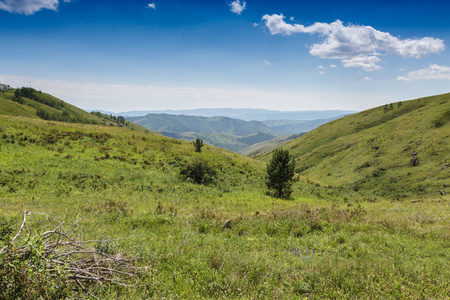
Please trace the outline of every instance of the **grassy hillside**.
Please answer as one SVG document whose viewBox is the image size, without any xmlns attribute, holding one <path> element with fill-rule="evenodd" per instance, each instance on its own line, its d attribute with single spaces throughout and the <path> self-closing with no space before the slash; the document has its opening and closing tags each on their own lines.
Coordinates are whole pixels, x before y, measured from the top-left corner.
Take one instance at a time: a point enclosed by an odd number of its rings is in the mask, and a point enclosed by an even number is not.
<svg viewBox="0 0 450 300">
<path fill-rule="evenodd" d="M 258 133 L 252 134 L 245 136 L 238 136 L 230 134 L 224 133 L 215 133 L 210 135 L 193 132 L 176 133 L 170 132 L 160 132 L 165 136 L 181 140 L 188 141 L 192 141 L 197 138 L 201 138 L 205 143 L 211 145 L 239 153 L 245 148 L 249 147 L 254 144 L 263 141 L 271 140 L 274 136 L 270 134 L 264 133 Z"/>
<path fill-rule="evenodd" d="M 449 192 L 450 133 L 450 94 L 436 96 L 389 104 L 345 117 L 322 126 L 283 146 L 284 149 L 288 149 L 296 159 L 298 173 L 312 180 L 334 187 L 348 188 L 364 194 L 398 199 L 423 195 L 438 195 L 440 191 Z M 261 155 L 260 159 L 268 162 L 271 153 Z M 418 158 L 418 165 L 414 167 L 411 159 Z"/>
<path fill-rule="evenodd" d="M 149 129 L 160 133 L 166 136 L 187 141 L 191 141 L 197 138 L 201 138 L 208 144 L 237 152 L 253 144 L 273 138 L 279 134 L 276 130 L 272 130 L 261 122 L 255 121 L 246 121 L 225 117 L 206 117 L 179 115 L 160 114 L 149 114 L 143 117 L 127 117 L 127 119 Z"/>
<path fill-rule="evenodd" d="M 428 198 L 418 202 L 366 202 L 356 193 L 344 193 L 304 181 L 296 182 L 292 199 L 288 201 L 276 199 L 266 195 L 264 185 L 265 163 L 206 145 L 201 153 L 196 153 L 190 143 L 174 140 L 152 133 L 137 132 L 115 126 L 67 123 L 30 118 L 0 115 L 0 250 L 19 230 L 24 210 L 33 212 L 27 217 L 28 227 L 14 244 L 18 246 L 29 241 L 39 253 L 42 239 L 27 239 L 28 229 L 42 232 L 54 229 L 49 222 L 54 217 L 65 222 L 59 229 L 72 231 L 85 240 L 100 240 L 94 243 L 95 249 L 133 259 L 140 272 L 124 288 L 105 282 L 102 288 L 94 283 L 84 286 L 90 293 L 102 299 L 145 299 L 152 298 L 213 299 L 225 298 L 238 299 L 262 298 L 273 299 L 306 298 L 313 299 L 336 298 L 343 299 L 366 298 L 442 298 L 448 293 L 449 263 L 448 256 L 449 224 L 447 200 L 441 196 Z M 206 161 L 216 172 L 209 185 L 199 185 L 179 176 L 180 170 L 198 160 Z M 36 271 L 37 252 L 32 252 L 36 261 L 28 259 L 26 273 L 32 283 L 43 276 Z M 92 298 L 72 282 L 72 298 Z M 7 257 L 1 254 L 0 272 L 11 270 L 9 266 L 20 262 L 3 263 Z M 50 289 L 57 289 L 49 277 L 37 286 Z M 42 212 L 53 214 L 52 218 Z"/>
<path fill-rule="evenodd" d="M 96 124 L 104 124 L 112 126 L 122 126 L 139 131 L 148 131 L 147 129 L 120 118 L 110 116 L 98 113 L 88 113 L 81 109 L 63 101 L 53 96 L 28 87 L 24 87 L 19 89 L 14 89 L 2 90 L 0 93 L 0 114 L 4 115 L 17 116 L 67 122 L 73 123 Z"/>
</svg>

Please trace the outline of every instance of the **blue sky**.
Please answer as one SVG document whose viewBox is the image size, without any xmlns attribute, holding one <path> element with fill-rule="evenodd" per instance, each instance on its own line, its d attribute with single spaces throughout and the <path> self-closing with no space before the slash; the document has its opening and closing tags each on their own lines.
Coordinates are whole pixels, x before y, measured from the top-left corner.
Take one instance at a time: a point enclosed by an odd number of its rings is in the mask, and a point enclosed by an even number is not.
<svg viewBox="0 0 450 300">
<path fill-rule="evenodd" d="M 230 0 L 190 1 L 154 0 L 150 1 L 38 0 L 0 0 L 0 82 L 16 86 L 31 86 L 53 94 L 70 103 L 86 109 L 99 109 L 112 111 L 234 107 L 264 108 L 281 110 L 342 109 L 361 110 L 396 101 L 449 92 L 450 74 L 450 23 L 448 16 L 450 5 L 447 1 L 276 1 Z"/>
</svg>

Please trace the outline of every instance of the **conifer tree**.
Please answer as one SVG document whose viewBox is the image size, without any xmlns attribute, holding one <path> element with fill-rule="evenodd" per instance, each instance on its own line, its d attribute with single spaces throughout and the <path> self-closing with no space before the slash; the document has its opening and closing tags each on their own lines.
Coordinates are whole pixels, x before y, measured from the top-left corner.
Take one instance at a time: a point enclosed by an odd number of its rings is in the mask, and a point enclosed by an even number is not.
<svg viewBox="0 0 450 300">
<path fill-rule="evenodd" d="M 266 186 L 270 189 L 274 190 L 276 197 L 288 199 L 292 192 L 292 188 L 295 165 L 295 161 L 293 157 L 289 155 L 289 150 L 277 149 L 273 154 L 272 158 L 267 165 Z"/>
</svg>

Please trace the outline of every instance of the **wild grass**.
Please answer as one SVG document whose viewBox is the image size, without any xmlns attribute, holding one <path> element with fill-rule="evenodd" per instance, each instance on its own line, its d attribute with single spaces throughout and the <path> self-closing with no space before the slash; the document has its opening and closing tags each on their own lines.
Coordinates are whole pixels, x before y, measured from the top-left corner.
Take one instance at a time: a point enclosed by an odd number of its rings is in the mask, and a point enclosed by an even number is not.
<svg viewBox="0 0 450 300">
<path fill-rule="evenodd" d="M 436 96 L 400 102 L 378 107 L 342 118 L 326 124 L 298 138 L 283 146 L 296 158 L 296 172 L 308 178 L 329 186 L 353 190 L 367 197 L 377 197 L 393 199 L 407 199 L 421 196 L 425 198 L 439 194 L 448 184 L 449 173 L 450 125 L 448 116 L 450 115 L 450 93 Z M 269 161 L 271 154 L 264 154 L 258 156 L 265 161 Z M 412 163 L 413 157 L 417 158 L 417 164 Z"/>
<path fill-rule="evenodd" d="M 130 288 L 105 284 L 103 289 L 93 286 L 90 291 L 100 298 L 119 299 L 146 299 L 150 298 L 191 299 L 231 298 L 248 299 L 322 299 L 327 298 L 344 299 L 367 298 L 396 299 L 446 299 L 449 294 L 449 195 L 413 198 L 401 201 L 372 194 L 366 195 L 352 190 L 333 188 L 302 177 L 295 184 L 291 200 L 281 200 L 268 196 L 264 186 L 265 164 L 227 151 L 206 146 L 197 154 L 191 144 L 169 139 L 156 134 L 134 132 L 126 129 L 97 125 L 68 124 L 0 115 L 0 221 L 3 237 L 17 231 L 22 211 L 46 212 L 68 222 L 81 221 L 83 237 L 108 240 L 103 250 L 137 258 L 136 264 L 143 272 Z M 181 167 L 201 158 L 217 171 L 215 181 L 207 185 L 196 184 L 180 176 Z M 32 225 L 38 231 L 41 224 L 37 218 Z M 83 291 L 76 290 L 73 297 L 84 297 Z"/>
</svg>

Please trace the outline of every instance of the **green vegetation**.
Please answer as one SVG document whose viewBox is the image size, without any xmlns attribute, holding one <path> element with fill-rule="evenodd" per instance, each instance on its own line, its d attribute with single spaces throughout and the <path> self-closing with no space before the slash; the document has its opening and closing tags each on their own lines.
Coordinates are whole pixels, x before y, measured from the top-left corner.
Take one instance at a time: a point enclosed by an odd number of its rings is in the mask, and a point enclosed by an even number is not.
<svg viewBox="0 0 450 300">
<path fill-rule="evenodd" d="M 188 141 L 199 137 L 209 144 L 225 149 L 237 152 L 254 144 L 274 138 L 280 133 L 257 121 L 246 121 L 224 117 L 204 117 L 180 115 L 158 114 L 149 114 L 142 117 L 128 117 L 127 119 L 153 131 L 158 132 L 168 137 Z"/>
<path fill-rule="evenodd" d="M 197 152 L 201 152 L 201 150 L 204 145 L 203 140 L 202 140 L 199 138 L 196 139 L 196 140 L 192 142 L 195 150 Z"/>
<path fill-rule="evenodd" d="M 2 84 L 0 87 L 2 92 L 0 94 L 0 108 L 1 114 L 6 115 L 17 116 L 31 118 L 38 118 L 46 120 L 74 123 L 93 124 L 102 124 L 112 126 L 123 126 L 137 131 L 148 132 L 148 130 L 140 126 L 127 121 L 122 117 L 116 117 L 94 112 L 90 114 L 55 97 L 29 87 L 24 87 L 17 89 L 13 89 L 7 85 Z"/>
<path fill-rule="evenodd" d="M 408 200 L 398 201 L 392 197 L 379 196 L 363 184 L 359 190 L 330 187 L 306 172 L 293 185 L 290 201 L 272 197 L 266 194 L 265 183 L 266 163 L 206 145 L 201 153 L 193 151 L 192 143 L 170 139 L 152 132 L 141 132 L 123 127 L 47 121 L 35 117 L 36 109 L 11 101 L 15 91 L 1 92 L 0 140 L 0 250 L 6 246 L 20 229 L 23 210 L 31 211 L 27 226 L 36 234 L 54 230 L 54 226 L 48 227 L 50 214 L 65 224 L 77 224 L 76 231 L 84 241 L 99 240 L 96 250 L 130 259 L 141 272 L 127 281 L 129 288 L 105 282 L 102 288 L 94 283 L 85 286 L 88 292 L 102 299 L 146 299 L 150 298 L 195 299 L 227 298 L 236 299 L 356 299 L 380 298 L 389 299 L 445 299 L 449 293 L 448 280 L 450 276 L 448 194 L 428 193 L 411 194 Z M 445 120 L 448 96 L 443 95 L 433 105 L 435 113 L 426 108 L 432 101 L 421 100 L 423 116 L 427 116 L 427 134 L 418 146 L 416 138 L 410 148 L 402 153 L 407 169 L 412 174 L 402 180 L 418 180 L 419 170 L 440 184 L 449 178 L 447 173 L 440 173 L 441 178 L 433 177 L 435 173 L 429 162 L 433 152 L 443 166 L 441 154 L 448 153 L 448 139 L 439 144 L 437 138 L 448 132 L 448 122 L 437 128 L 433 122 Z M 89 298 L 86 292 L 72 281 L 59 280 L 65 276 L 48 278 L 50 270 L 39 267 L 37 255 L 0 264 L 0 273 L 9 275 L 0 284 L 7 284 L 14 298 L 14 284 L 30 285 L 37 297 L 58 297 L 53 292 L 75 298 Z M 352 169 L 357 174 L 369 172 L 381 179 L 394 171 L 381 165 L 370 156 L 366 159 L 354 157 Z M 201 162 L 215 172 L 214 179 L 205 184 L 197 184 L 183 176 L 183 170 L 195 170 L 195 162 Z M 327 145 L 322 126 L 314 143 L 312 133 L 296 148 L 286 147 L 294 156 L 315 144 Z M 399 124 L 425 134 L 425 128 L 414 110 L 409 110 Z M 393 136 L 377 140 L 365 154 L 380 151 L 388 153 L 390 139 L 403 140 L 390 125 Z M 13 252 L 27 241 L 29 231 L 25 230 L 9 248 Z M 416 168 L 409 165 L 414 150 L 421 162 Z M 402 106 L 386 110 L 387 114 L 399 109 L 410 109 L 411 103 L 405 100 Z M 376 136 L 376 132 L 367 133 L 360 139 L 366 141 Z M 41 283 L 42 293 L 28 278 L 34 278 Z M 359 120 L 348 118 L 358 126 L 367 126 Z M 310 164 L 319 164 L 312 155 Z M 1 255 L 2 262 L 8 261 L 8 256 Z M 397 160 L 395 154 L 389 154 L 392 160 Z M 414 119 L 410 121 L 406 118 L 409 113 Z M 303 165 L 297 159 L 297 169 Z M 368 125 L 377 120 L 372 117 Z M 342 131 L 349 130 L 341 124 Z M 307 163 L 307 156 L 300 159 Z"/>
<path fill-rule="evenodd" d="M 294 177 L 295 162 L 294 158 L 289 155 L 289 151 L 280 149 L 275 150 L 271 159 L 267 166 L 266 186 L 270 189 L 274 190 L 276 197 L 288 199 L 292 192 L 293 177 Z"/>
<path fill-rule="evenodd" d="M 398 199 L 425 197 L 432 197 L 439 194 L 441 190 L 446 190 L 449 184 L 449 173 L 448 163 L 450 159 L 450 93 L 432 97 L 400 102 L 375 108 L 342 118 L 324 125 L 284 145 L 283 148 L 288 150 L 296 158 L 296 172 L 309 179 L 323 185 L 343 190 L 353 190 L 369 199 L 375 200 L 379 198 Z M 256 156 L 265 161 L 269 161 L 271 153 Z M 412 162 L 415 156 L 418 160 L 416 167 Z"/>
</svg>

